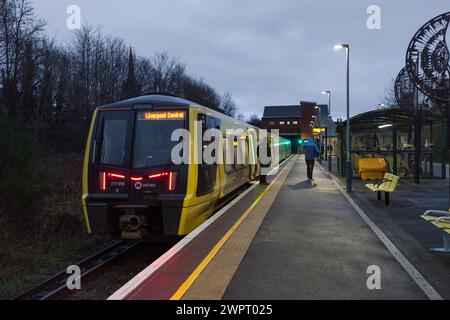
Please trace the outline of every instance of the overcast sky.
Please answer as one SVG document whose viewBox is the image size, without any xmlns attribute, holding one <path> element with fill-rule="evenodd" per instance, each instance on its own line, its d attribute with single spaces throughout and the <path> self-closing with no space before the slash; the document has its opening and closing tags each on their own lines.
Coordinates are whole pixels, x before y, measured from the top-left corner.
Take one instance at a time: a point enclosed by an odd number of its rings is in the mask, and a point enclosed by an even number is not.
<svg viewBox="0 0 450 320">
<path fill-rule="evenodd" d="M 351 101 L 352 115 L 376 108 L 385 91 L 404 64 L 405 51 L 411 38 L 420 26 L 433 17 L 450 10 L 450 2 L 446 0 L 276 0 L 62 0 L 33 0 L 37 16 L 48 21 L 47 33 L 62 41 L 69 39 L 71 31 L 66 28 L 67 7 L 74 4 L 80 6 L 84 23 L 100 27 L 104 33 L 121 37 L 141 55 L 151 55 L 155 52 L 165 51 L 187 64 L 188 72 L 203 79 L 221 92 L 227 90 L 231 92 L 244 114 L 262 113 L 264 105 L 297 104 L 300 100 L 326 103 L 326 96 L 321 94 L 322 89 L 333 91 L 332 112 L 335 117 L 345 117 L 345 53 L 332 50 L 336 43 L 349 43 L 351 47 Z M 366 12 L 369 5 L 378 5 L 381 9 L 381 30 L 368 30 L 366 23 L 369 16 Z"/>
</svg>

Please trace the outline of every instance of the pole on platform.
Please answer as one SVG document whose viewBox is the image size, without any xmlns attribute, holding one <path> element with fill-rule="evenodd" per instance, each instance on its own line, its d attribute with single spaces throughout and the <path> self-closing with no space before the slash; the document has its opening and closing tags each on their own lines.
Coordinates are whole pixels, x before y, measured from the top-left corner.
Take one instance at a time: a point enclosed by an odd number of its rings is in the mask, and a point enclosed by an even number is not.
<svg viewBox="0 0 450 320">
<path fill-rule="evenodd" d="M 414 94 L 413 98 L 414 110 L 413 120 L 414 124 L 414 135 L 415 165 L 415 183 L 420 185 L 420 180 L 421 158 L 421 114 L 419 108 L 419 101 L 418 97 L 419 93 L 417 88 L 418 87 L 414 86 Z M 417 70 L 419 63 L 417 60 L 416 65 Z"/>
<path fill-rule="evenodd" d="M 347 128 L 346 134 L 347 148 L 346 174 L 346 180 L 347 192 L 352 192 L 352 174 L 353 176 L 351 157 L 351 135 L 350 112 L 350 49 L 348 45 L 346 47 L 347 76 L 347 124 L 346 128 Z"/>
<path fill-rule="evenodd" d="M 392 131 L 393 147 L 393 171 L 394 175 L 398 175 L 398 133 L 397 126 L 394 124 Z"/>
<path fill-rule="evenodd" d="M 329 144 L 329 149 L 330 147 L 328 158 L 328 171 L 331 172 L 332 172 L 332 166 L 333 152 L 333 148 L 330 142 Z"/>
<path fill-rule="evenodd" d="M 421 117 L 420 113 L 414 116 L 415 143 L 414 141 L 415 149 L 415 183 L 420 185 L 421 158 L 422 149 L 421 146 Z"/>
<path fill-rule="evenodd" d="M 325 154 L 328 161 L 328 169 L 331 173 L 332 169 L 332 158 L 333 154 L 330 141 L 328 140 L 330 139 L 329 134 L 330 133 L 329 129 L 329 125 L 333 120 L 332 121 L 331 110 L 331 92 L 332 91 L 328 90 L 326 91 L 322 91 L 322 94 L 327 94 L 328 98 L 328 110 L 327 115 L 326 136 L 326 150 Z"/>
<path fill-rule="evenodd" d="M 448 86 L 447 84 L 449 98 L 448 102 L 447 111 L 447 151 L 450 150 L 450 78 L 447 81 L 448 81 Z M 449 207 L 450 205 L 450 179 L 449 181 Z M 450 152 L 448 152 L 448 156 L 450 156 Z M 449 159 L 449 167 L 450 165 L 450 157 Z M 443 170 L 446 170 L 446 166 L 445 169 Z M 449 76 L 450 77 L 450 74 Z M 449 175 L 450 177 L 450 174 Z"/>
<path fill-rule="evenodd" d="M 340 136 L 341 136 L 340 155 L 339 164 L 340 170 L 340 174 L 341 176 L 345 176 L 345 151 L 344 144 L 345 146 L 344 134 L 344 130 L 342 126 Z"/>
<path fill-rule="evenodd" d="M 441 178 L 446 180 L 447 176 L 446 172 L 447 160 L 447 145 L 446 147 L 447 142 L 444 144 L 443 142 L 441 145 Z M 447 141 L 447 131 L 448 131 L 447 126 L 447 122 L 442 122 L 440 128 L 442 129 L 440 130 L 441 136 L 441 141 Z"/>
<path fill-rule="evenodd" d="M 335 50 L 345 49 L 346 53 L 347 80 L 347 111 L 346 134 L 346 188 L 347 192 L 352 192 L 352 175 L 353 177 L 351 154 L 351 136 L 350 103 L 350 49 L 349 44 L 339 44 L 335 46 Z"/>
</svg>

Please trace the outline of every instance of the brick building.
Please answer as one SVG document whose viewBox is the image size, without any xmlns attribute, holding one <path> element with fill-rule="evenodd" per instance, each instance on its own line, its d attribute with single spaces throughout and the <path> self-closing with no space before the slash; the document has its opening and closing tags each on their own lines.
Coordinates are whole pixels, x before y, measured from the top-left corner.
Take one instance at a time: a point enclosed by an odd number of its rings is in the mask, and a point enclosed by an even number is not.
<svg viewBox="0 0 450 320">
<path fill-rule="evenodd" d="M 261 128 L 266 129 L 278 129 L 281 137 L 291 140 L 292 150 L 293 152 L 297 153 L 299 145 L 298 141 L 301 139 L 305 139 L 313 136 L 313 128 L 311 124 L 314 123 L 314 117 L 316 114 L 316 102 L 301 102 L 300 105 L 276 106 L 265 106 L 264 113 L 262 120 Z"/>
</svg>

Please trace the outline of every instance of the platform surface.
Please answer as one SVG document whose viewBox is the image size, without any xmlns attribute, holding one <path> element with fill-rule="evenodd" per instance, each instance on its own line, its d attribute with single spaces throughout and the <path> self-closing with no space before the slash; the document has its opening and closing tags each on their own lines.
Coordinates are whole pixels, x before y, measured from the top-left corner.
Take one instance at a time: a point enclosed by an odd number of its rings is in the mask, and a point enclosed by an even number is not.
<svg viewBox="0 0 450 320">
<path fill-rule="evenodd" d="M 232 300 L 339 299 L 427 299 L 425 292 L 398 261 L 364 220 L 337 186 L 336 182 L 317 165 L 315 169 L 314 182 L 306 179 L 306 165 L 302 156 L 295 156 L 281 166 L 280 173 L 273 180 L 269 187 L 259 185 L 254 188 L 239 202 L 170 258 L 148 269 L 155 269 L 149 273 L 144 271 L 128 284 L 128 288 L 113 297 L 121 299 L 169 299 L 202 300 L 219 299 Z M 369 276 L 368 267 L 380 267 L 381 289 L 369 290 L 367 283 Z"/>
<path fill-rule="evenodd" d="M 422 291 L 361 218 L 333 182 L 321 169 L 316 167 L 313 183 L 306 179 L 306 165 L 302 159 L 297 158 L 296 162 L 250 246 L 243 260 L 224 294 L 224 299 L 427 299 Z M 367 268 L 372 265 L 379 266 L 381 271 L 381 290 L 368 290 L 367 285 Z"/>
</svg>

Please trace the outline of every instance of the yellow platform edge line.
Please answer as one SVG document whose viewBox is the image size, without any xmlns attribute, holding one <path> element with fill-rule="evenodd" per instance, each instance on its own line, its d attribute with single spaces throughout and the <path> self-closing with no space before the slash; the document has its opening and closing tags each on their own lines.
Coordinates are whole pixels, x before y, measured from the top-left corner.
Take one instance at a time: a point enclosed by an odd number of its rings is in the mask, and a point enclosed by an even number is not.
<svg viewBox="0 0 450 320">
<path fill-rule="evenodd" d="M 226 242 L 247 217 L 274 184 L 275 181 L 283 174 L 285 170 L 289 167 L 290 163 L 288 163 L 283 169 L 277 177 L 260 195 L 236 222 L 213 248 L 197 267 L 183 284 L 179 288 L 173 295 L 169 300 L 181 300 L 186 293 L 194 283 L 203 271 L 213 259 L 217 254 Z M 295 157 L 289 161 L 292 161 L 296 159 Z"/>
</svg>

